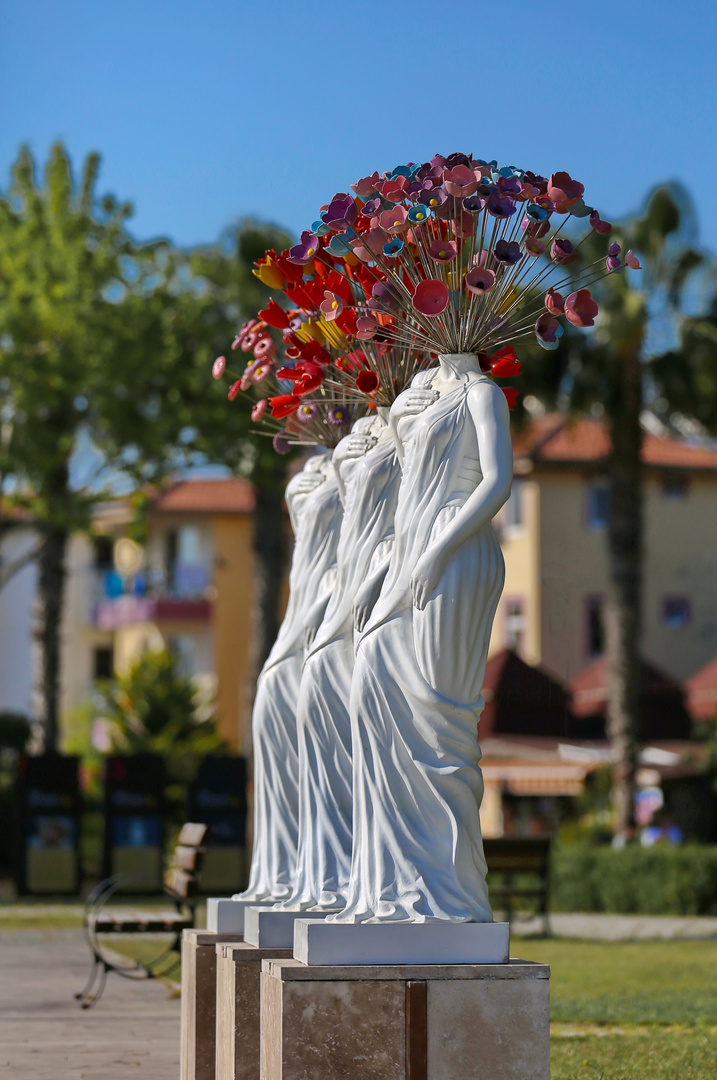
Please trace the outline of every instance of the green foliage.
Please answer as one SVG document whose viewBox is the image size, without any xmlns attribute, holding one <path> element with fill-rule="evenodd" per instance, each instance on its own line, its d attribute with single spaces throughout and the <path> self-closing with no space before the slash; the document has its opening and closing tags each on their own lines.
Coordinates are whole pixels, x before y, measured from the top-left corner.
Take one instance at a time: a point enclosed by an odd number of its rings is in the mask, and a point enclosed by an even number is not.
<svg viewBox="0 0 717 1080">
<path fill-rule="evenodd" d="M 559 845 L 554 849 L 551 868 L 551 909 L 558 911 L 584 911 L 644 914 L 698 915 L 717 914 L 717 847 L 693 844 L 676 847 L 659 845 L 646 848 L 630 846 L 618 850 L 603 846 Z"/>
<path fill-rule="evenodd" d="M 7 749 L 21 752 L 26 749 L 31 737 L 31 725 L 29 719 L 23 714 L 10 711 L 0 711 L 0 750 Z"/>
<path fill-rule="evenodd" d="M 119 678 L 106 688 L 103 717 L 109 724 L 109 731 L 115 751 L 123 753 L 153 753 L 169 756 L 208 754 L 223 749 L 224 743 L 216 733 L 214 718 L 199 719 L 197 713 L 199 706 L 197 691 L 190 678 L 178 673 L 175 659 L 169 651 L 145 652 L 132 666 L 126 676 Z"/>
</svg>

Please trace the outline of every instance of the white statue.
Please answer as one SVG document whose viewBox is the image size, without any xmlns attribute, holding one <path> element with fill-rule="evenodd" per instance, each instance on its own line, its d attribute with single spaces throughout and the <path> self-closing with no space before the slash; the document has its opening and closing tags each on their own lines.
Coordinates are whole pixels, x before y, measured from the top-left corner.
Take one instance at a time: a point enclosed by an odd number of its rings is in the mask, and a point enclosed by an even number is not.
<svg viewBox="0 0 717 1080">
<path fill-rule="evenodd" d="M 374 579 L 374 596 L 378 591 L 375 571 L 387 568 L 386 554 L 390 550 L 400 474 L 393 433 L 387 422 L 389 409 L 381 409 L 378 415 L 360 421 L 336 449 L 334 458 L 345 505 L 337 554 L 336 576 L 329 596 L 316 604 L 307 623 L 307 651 L 297 709 L 300 768 L 299 848 L 296 886 L 293 896 L 282 907 L 287 910 L 340 909 L 346 900 L 352 849 L 352 762 L 349 699 L 354 658 L 354 604 L 357 599 L 362 612 L 371 598 L 360 594 L 368 579 Z"/>
<path fill-rule="evenodd" d="M 252 722 L 254 765 L 254 842 L 249 884 L 245 892 L 234 895 L 236 900 L 274 903 L 291 895 L 294 889 L 298 828 L 298 766 L 296 711 L 304 652 L 304 624 L 306 616 L 329 569 L 335 561 L 341 515 L 337 480 L 329 453 L 316 454 L 308 459 L 303 470 L 291 479 L 286 489 L 286 499 L 295 539 L 289 582 L 289 598 L 286 613 L 274 645 L 258 679 Z"/>
<path fill-rule="evenodd" d="M 390 566 L 381 591 L 358 644 L 351 691 L 351 711 L 354 764 L 354 843 L 348 899 L 344 910 L 328 918 L 334 922 L 430 921 L 491 922 L 479 817 L 483 787 L 476 725 L 484 704 L 481 693 L 491 629 L 504 580 L 504 562 L 491 520 L 509 496 L 512 474 L 512 452 L 507 401 L 498 386 L 481 372 L 478 358 L 471 354 L 441 355 L 439 367 L 417 375 L 392 406 L 391 419 L 403 472 L 395 520 L 395 538 Z"/>
</svg>

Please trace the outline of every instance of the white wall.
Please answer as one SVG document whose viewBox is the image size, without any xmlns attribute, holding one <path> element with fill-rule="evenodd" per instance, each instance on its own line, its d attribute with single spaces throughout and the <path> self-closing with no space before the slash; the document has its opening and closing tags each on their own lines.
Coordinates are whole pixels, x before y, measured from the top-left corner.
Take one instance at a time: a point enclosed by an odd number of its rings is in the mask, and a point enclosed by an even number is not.
<svg viewBox="0 0 717 1080">
<path fill-rule="evenodd" d="M 34 610 L 37 582 L 37 567 L 31 562 L 15 575 L 0 591 L 0 710 L 14 710 L 30 716 L 35 716 L 33 697 L 34 680 L 33 659 L 33 632 Z M 3 563 L 11 562 L 20 557 L 36 543 L 35 535 L 30 528 L 18 528 L 10 531 L 0 543 L 0 557 Z"/>
</svg>

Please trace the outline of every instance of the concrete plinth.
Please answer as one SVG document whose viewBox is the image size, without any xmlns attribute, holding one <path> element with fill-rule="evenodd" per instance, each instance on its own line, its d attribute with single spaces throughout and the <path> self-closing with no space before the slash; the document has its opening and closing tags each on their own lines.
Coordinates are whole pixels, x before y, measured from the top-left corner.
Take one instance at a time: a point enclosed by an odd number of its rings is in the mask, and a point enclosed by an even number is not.
<svg viewBox="0 0 717 1080">
<path fill-rule="evenodd" d="M 261 979 L 261 1080 L 314 1080 L 331 1077 L 364 1080 L 549 1080 L 549 967 L 513 959 L 505 964 L 339 966 L 309 967 L 297 961 L 263 961 Z"/>
<path fill-rule="evenodd" d="M 210 897 L 207 901 L 207 928 L 219 934 L 244 934 L 244 923 L 245 911 L 248 907 L 257 905 L 257 900 L 251 901 L 229 898 Z"/>
<path fill-rule="evenodd" d="M 294 948 L 294 925 L 297 920 L 312 921 L 325 919 L 329 911 L 316 912 L 275 910 L 269 907 L 253 906 L 246 909 L 245 918 L 244 940 L 259 948 Z"/>
<path fill-rule="evenodd" d="M 441 920 L 422 923 L 396 922 L 349 924 L 297 919 L 294 928 L 294 957 L 305 964 L 316 965 L 415 964 L 502 964 L 508 961 L 510 940 L 509 923 L 458 923 Z"/>
<path fill-rule="evenodd" d="M 222 944 L 216 946 L 216 1080 L 260 1080 L 260 977 L 262 961 L 270 959 L 289 959 L 291 950 L 262 949 L 243 943 L 238 945 Z"/>
<path fill-rule="evenodd" d="M 218 942 L 237 943 L 242 941 L 241 934 L 221 935 L 205 930 L 184 930 L 182 945 L 181 1029 L 180 1080 L 214 1080 L 215 1074 L 216 1039 L 216 946 Z"/>
</svg>

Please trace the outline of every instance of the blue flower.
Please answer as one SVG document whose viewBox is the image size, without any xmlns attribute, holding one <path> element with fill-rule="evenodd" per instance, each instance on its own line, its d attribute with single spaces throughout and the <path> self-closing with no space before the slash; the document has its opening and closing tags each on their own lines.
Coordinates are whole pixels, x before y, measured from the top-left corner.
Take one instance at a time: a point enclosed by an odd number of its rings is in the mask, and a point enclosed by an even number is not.
<svg viewBox="0 0 717 1080">
<path fill-rule="evenodd" d="M 542 207 L 534 203 L 529 203 L 525 209 L 525 214 L 531 221 L 536 222 L 543 221 L 547 216 L 547 211 Z"/>
<path fill-rule="evenodd" d="M 352 249 L 348 241 L 355 238 L 356 234 L 353 230 L 349 230 L 332 236 L 327 248 L 330 254 L 336 257 L 343 257 L 348 254 L 352 254 Z"/>
<path fill-rule="evenodd" d="M 418 203 L 410 208 L 408 212 L 408 219 L 413 224 L 423 224 L 431 217 L 431 210 L 426 204 Z"/>
<path fill-rule="evenodd" d="M 323 221 L 319 219 L 313 222 L 311 228 L 311 232 L 318 236 L 321 236 L 326 234 L 330 231 L 330 227 L 323 222 Z"/>
<path fill-rule="evenodd" d="M 404 246 L 404 241 L 399 237 L 394 237 L 391 241 L 383 245 L 383 254 L 387 257 L 393 258 L 398 256 L 401 252 Z"/>
</svg>

